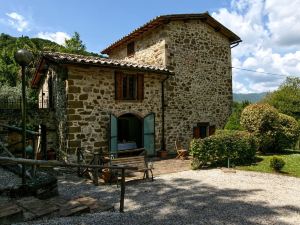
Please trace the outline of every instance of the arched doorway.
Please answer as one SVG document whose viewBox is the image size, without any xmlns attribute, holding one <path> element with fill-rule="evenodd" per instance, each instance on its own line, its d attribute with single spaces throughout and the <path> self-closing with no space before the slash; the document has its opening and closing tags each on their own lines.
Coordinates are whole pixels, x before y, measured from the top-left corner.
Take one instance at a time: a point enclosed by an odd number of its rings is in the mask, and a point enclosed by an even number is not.
<svg viewBox="0 0 300 225">
<path fill-rule="evenodd" d="M 155 153 L 155 113 L 149 113 L 143 118 L 131 113 L 127 113 L 118 117 L 113 114 L 110 114 L 109 137 L 109 149 L 111 154 L 117 155 L 123 151 L 123 150 L 139 148 L 144 148 L 149 156 L 153 156 Z"/>
<path fill-rule="evenodd" d="M 123 114 L 123 115 L 119 117 L 118 116 L 117 129 L 118 150 L 124 150 L 128 149 L 141 148 L 143 145 L 142 141 L 143 143 L 142 133 L 143 135 L 142 126 L 142 119 L 141 119 L 135 115 L 130 113 Z"/>
</svg>

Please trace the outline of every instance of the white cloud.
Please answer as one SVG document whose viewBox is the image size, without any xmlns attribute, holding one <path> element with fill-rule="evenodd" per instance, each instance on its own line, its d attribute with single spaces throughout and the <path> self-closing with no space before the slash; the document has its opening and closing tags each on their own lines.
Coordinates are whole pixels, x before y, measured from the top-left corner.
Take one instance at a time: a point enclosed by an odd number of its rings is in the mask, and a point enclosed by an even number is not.
<svg viewBox="0 0 300 225">
<path fill-rule="evenodd" d="M 268 16 L 268 20 L 267 25 L 268 29 L 271 31 L 273 40 L 280 45 L 286 46 L 295 45 L 300 45 L 300 25 L 299 27 L 300 15 L 299 11 L 300 5 L 300 0 L 289 0 L 288 3 L 284 1 L 280 0 L 267 0 L 265 5 L 265 9 Z"/>
<path fill-rule="evenodd" d="M 10 26 L 16 29 L 20 32 L 24 31 L 24 30 L 28 31 L 29 29 L 29 22 L 21 15 L 15 12 L 10 12 L 12 13 L 6 13 L 6 16 L 9 17 L 8 19 L 4 20 L 1 21 L 5 23 L 6 23 Z"/>
<path fill-rule="evenodd" d="M 241 37 L 243 41 L 240 45 L 234 48 L 232 52 L 233 58 L 232 63 L 234 67 L 263 72 L 278 74 L 300 75 L 300 51 L 297 50 L 300 48 L 300 27 L 296 21 L 300 21 L 300 14 L 298 11 L 300 4 L 300 0 L 291 0 L 287 3 L 279 0 L 232 0 L 230 9 L 223 8 L 212 14 L 219 21 Z M 286 76 L 281 76 L 243 71 L 241 70 L 233 69 L 233 88 L 234 92 L 258 92 L 275 90 L 284 80 Z"/>
<path fill-rule="evenodd" d="M 65 39 L 69 39 L 71 38 L 70 35 L 64 32 L 39 32 L 37 35 L 37 37 L 50 40 L 62 45 L 65 43 Z"/>
</svg>

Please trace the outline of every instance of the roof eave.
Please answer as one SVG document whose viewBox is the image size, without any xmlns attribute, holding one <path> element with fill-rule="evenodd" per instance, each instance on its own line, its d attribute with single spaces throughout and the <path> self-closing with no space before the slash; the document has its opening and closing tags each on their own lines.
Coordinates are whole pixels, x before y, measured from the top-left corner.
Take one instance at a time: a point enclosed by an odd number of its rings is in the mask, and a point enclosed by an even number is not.
<svg viewBox="0 0 300 225">
<path fill-rule="evenodd" d="M 224 36 L 226 36 L 229 40 L 231 45 L 232 44 L 236 42 L 241 42 L 241 40 L 239 36 L 234 33 L 215 19 L 206 12 L 207 13 L 197 14 L 185 14 L 169 15 L 159 16 L 133 31 L 127 35 L 120 39 L 115 42 L 102 51 L 100 52 L 103 54 L 109 54 L 114 49 L 133 40 L 141 35 L 151 29 L 151 30 L 156 28 L 161 25 L 172 20 L 188 20 L 197 19 L 201 20 L 205 22 L 219 32 L 222 32 Z"/>
</svg>

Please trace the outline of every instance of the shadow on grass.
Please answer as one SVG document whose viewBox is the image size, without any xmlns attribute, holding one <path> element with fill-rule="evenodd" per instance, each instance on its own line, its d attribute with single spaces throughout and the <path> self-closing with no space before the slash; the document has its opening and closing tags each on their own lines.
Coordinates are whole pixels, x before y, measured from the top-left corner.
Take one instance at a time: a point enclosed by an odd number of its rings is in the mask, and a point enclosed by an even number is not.
<svg viewBox="0 0 300 225">
<path fill-rule="evenodd" d="M 296 154 L 300 154 L 300 150 L 286 149 L 284 150 L 279 152 L 275 152 L 262 154 L 260 155 L 265 156 L 280 155 L 287 155 Z"/>
</svg>

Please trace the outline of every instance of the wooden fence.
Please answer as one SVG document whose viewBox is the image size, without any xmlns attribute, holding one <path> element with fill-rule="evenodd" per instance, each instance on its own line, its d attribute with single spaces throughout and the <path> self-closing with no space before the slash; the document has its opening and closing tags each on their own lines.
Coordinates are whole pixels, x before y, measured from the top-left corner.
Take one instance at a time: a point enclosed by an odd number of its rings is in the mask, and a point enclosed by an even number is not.
<svg viewBox="0 0 300 225">
<path fill-rule="evenodd" d="M 107 169 L 114 170 L 121 170 L 121 184 L 120 205 L 120 212 L 124 212 L 124 207 L 125 187 L 125 170 L 137 170 L 137 167 L 132 166 L 120 166 L 122 165 L 117 166 L 113 166 L 93 165 L 82 164 L 68 163 L 56 161 L 33 160 L 29 159 L 17 158 L 4 157 L 0 157 L 0 165 L 10 165 L 14 164 L 31 165 L 43 166 L 54 167 L 77 167 L 75 168 L 82 167 L 91 168 L 95 170 L 109 168 Z"/>
</svg>

